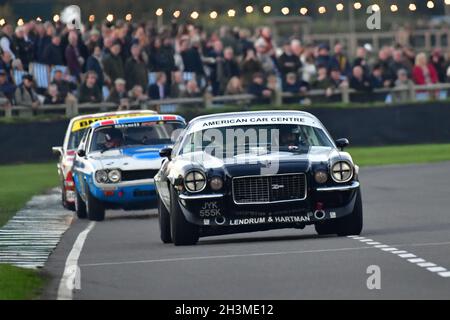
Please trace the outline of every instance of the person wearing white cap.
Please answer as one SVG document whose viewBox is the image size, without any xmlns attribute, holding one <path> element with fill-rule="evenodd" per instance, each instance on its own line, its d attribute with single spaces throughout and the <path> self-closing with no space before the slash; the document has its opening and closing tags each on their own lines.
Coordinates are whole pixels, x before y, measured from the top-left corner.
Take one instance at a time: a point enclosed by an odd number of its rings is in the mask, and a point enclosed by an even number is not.
<svg viewBox="0 0 450 320">
<path fill-rule="evenodd" d="M 126 89 L 126 82 L 125 80 L 121 78 L 117 78 L 114 82 L 114 87 L 109 96 L 107 100 L 109 102 L 116 103 L 119 107 L 119 109 L 128 109 L 129 103 L 129 101 Z"/>
</svg>

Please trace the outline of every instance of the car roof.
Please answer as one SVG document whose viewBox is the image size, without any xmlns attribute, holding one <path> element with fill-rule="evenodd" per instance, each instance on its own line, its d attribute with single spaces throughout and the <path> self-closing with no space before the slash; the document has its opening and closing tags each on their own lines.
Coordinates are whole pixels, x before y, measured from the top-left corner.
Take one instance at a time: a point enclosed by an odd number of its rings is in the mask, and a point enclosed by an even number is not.
<svg viewBox="0 0 450 320">
<path fill-rule="evenodd" d="M 171 114 L 166 115 L 154 114 L 156 115 L 147 116 L 133 117 L 102 120 L 95 122 L 91 125 L 92 128 L 96 128 L 104 126 L 119 124 L 126 124 L 143 122 L 164 121 L 177 121 L 181 122 L 186 123 L 183 117 L 176 115 L 169 115 Z"/>
<path fill-rule="evenodd" d="M 157 114 L 157 112 L 152 110 L 128 110 L 124 111 L 117 111 L 98 113 L 93 114 L 81 115 L 77 116 L 71 119 L 71 123 L 72 122 L 79 120 L 95 118 L 102 117 L 114 116 L 118 115 L 137 114 Z"/>
<path fill-rule="evenodd" d="M 263 116 L 267 115 L 268 116 L 276 114 L 281 116 L 286 115 L 286 116 L 293 115 L 312 118 L 310 119 L 315 120 L 319 120 L 315 116 L 309 113 L 304 111 L 290 110 L 267 110 L 263 111 L 253 111 L 235 112 L 221 113 L 205 115 L 199 116 L 191 120 L 190 123 L 192 123 L 201 120 L 210 120 L 217 119 L 230 118 L 238 116 L 246 117 L 247 116 L 253 116 L 257 115 L 259 116 Z"/>
</svg>

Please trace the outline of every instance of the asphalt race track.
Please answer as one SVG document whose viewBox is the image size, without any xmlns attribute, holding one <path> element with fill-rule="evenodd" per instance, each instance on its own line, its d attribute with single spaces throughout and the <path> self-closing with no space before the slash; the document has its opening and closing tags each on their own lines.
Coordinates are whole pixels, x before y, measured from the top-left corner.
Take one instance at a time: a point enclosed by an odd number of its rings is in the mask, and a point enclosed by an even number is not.
<svg viewBox="0 0 450 320">
<path fill-rule="evenodd" d="M 156 210 L 136 212 L 108 212 L 105 222 L 91 224 L 87 221 L 75 220 L 44 268 L 52 279 L 43 297 L 52 299 L 61 298 L 58 293 L 66 262 L 77 258 L 80 268 L 81 289 L 69 293 L 72 299 L 450 299 L 450 163 L 398 166 L 361 169 L 361 175 L 365 220 L 365 228 L 360 238 L 318 237 L 311 225 L 303 230 L 290 229 L 206 238 L 201 238 L 198 246 L 178 247 L 160 242 Z M 367 279 L 372 275 L 367 273 L 368 266 L 379 266 L 381 289 L 368 290 Z M 85 236 L 86 240 L 79 256 L 72 249 L 76 240 Z M 90 231 L 79 236 L 89 225 Z"/>
</svg>

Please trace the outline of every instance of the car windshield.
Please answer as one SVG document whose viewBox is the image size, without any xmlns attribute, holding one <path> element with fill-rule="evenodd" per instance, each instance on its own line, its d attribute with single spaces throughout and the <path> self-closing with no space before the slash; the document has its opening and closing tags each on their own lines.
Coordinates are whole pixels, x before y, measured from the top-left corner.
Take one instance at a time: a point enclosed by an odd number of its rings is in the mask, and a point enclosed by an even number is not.
<svg viewBox="0 0 450 320">
<path fill-rule="evenodd" d="M 193 132 L 186 138 L 180 153 L 189 153 L 197 151 L 203 151 L 213 154 L 218 152 L 230 155 L 230 151 L 235 156 L 240 154 L 253 153 L 268 153 L 280 151 L 297 152 L 308 152 L 311 146 L 326 147 L 333 147 L 334 145 L 323 130 L 319 128 L 306 125 L 286 124 L 276 124 L 272 125 L 240 126 L 224 127 Z"/>
<path fill-rule="evenodd" d="M 106 151 L 119 148 L 128 148 L 140 146 L 162 145 L 167 144 L 173 144 L 184 125 L 183 123 L 174 121 L 167 122 L 165 121 L 160 121 L 156 122 L 133 123 L 122 125 L 116 125 L 101 127 L 97 128 L 94 132 L 91 141 L 91 146 L 90 151 Z"/>
</svg>

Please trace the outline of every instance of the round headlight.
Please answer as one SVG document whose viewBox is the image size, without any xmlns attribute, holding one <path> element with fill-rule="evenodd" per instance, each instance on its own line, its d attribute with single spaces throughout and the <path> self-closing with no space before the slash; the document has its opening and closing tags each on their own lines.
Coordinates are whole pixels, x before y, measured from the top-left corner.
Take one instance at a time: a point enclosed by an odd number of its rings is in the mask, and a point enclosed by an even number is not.
<svg viewBox="0 0 450 320">
<path fill-rule="evenodd" d="M 206 179 L 205 174 L 199 171 L 192 171 L 187 174 L 186 174 L 184 182 L 186 189 L 191 192 L 199 192 L 203 190 L 205 188 L 206 184 Z"/>
<path fill-rule="evenodd" d="M 222 189 L 223 185 L 223 179 L 220 177 L 216 176 L 212 178 L 210 182 L 210 186 L 213 191 L 217 191 L 221 189 Z"/>
<path fill-rule="evenodd" d="M 121 178 L 121 172 L 119 170 L 115 169 L 114 169 L 110 171 L 109 170 L 108 177 L 111 183 L 116 183 L 120 182 Z"/>
<path fill-rule="evenodd" d="M 333 180 L 339 183 L 341 183 L 348 182 L 353 176 L 353 169 L 351 165 L 347 162 L 343 161 L 339 161 L 334 164 L 331 169 L 331 174 L 333 178 Z"/>
<path fill-rule="evenodd" d="M 319 184 L 324 184 L 328 179 L 328 174 L 324 171 L 317 171 L 314 176 L 315 177 L 315 181 Z"/>
<path fill-rule="evenodd" d="M 99 183 L 107 183 L 108 181 L 108 175 L 106 171 L 104 170 L 100 170 L 95 173 L 96 182 L 97 181 Z"/>
</svg>

